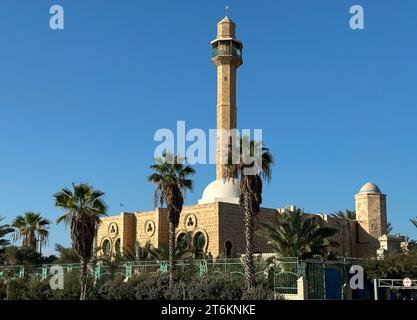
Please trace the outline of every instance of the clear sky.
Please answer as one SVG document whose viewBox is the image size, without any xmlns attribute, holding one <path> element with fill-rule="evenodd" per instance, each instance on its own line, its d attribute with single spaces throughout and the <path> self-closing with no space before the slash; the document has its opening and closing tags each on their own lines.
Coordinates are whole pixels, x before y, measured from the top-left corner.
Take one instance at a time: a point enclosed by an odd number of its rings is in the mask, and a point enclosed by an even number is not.
<svg viewBox="0 0 417 320">
<path fill-rule="evenodd" d="M 53 193 L 73 182 L 88 182 L 105 192 L 111 214 L 153 209 L 153 187 L 146 182 L 155 147 L 153 136 L 158 128 L 175 128 L 177 120 L 185 120 L 187 128 L 216 128 L 216 70 L 210 61 L 210 42 L 216 36 L 216 24 L 224 15 L 225 3 L 230 5 L 230 16 L 237 24 L 237 36 L 244 42 L 244 62 L 238 73 L 238 127 L 243 128 L 262 128 L 265 142 L 276 157 L 272 183 L 265 188 L 263 206 L 280 207 L 293 204 L 312 212 L 330 213 L 354 207 L 354 194 L 368 181 L 375 182 L 387 196 L 389 221 L 393 222 L 394 230 L 417 238 L 417 231 L 408 220 L 417 214 L 417 132 L 416 128 L 417 108 L 417 1 L 354 0 L 206 1 L 184 1 L 0 0 L 0 214 L 9 222 L 17 215 L 29 210 L 38 211 L 54 222 L 61 211 L 53 207 Z M 214 165 L 198 165 L 194 192 L 187 196 L 186 203 L 196 203 L 204 188 L 215 176 Z M 65 30 L 53 31 L 49 28 L 49 7 L 54 4 L 63 5 L 65 12 Z M 365 30 L 351 30 L 349 8 L 356 3 L 365 8 Z M 69 245 L 69 228 L 52 225 L 48 252 L 52 254 L 54 243 Z"/>
</svg>

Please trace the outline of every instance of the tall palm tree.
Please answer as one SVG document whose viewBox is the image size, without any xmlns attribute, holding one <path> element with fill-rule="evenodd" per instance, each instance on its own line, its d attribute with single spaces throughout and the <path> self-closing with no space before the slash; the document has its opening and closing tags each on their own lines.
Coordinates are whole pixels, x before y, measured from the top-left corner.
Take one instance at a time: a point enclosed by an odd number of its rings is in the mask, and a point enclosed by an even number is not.
<svg viewBox="0 0 417 320">
<path fill-rule="evenodd" d="M 155 172 L 148 177 L 148 181 L 156 185 L 154 196 L 154 205 L 156 208 L 158 201 L 162 207 L 163 203 L 167 205 L 169 226 L 169 238 L 168 242 L 169 246 L 169 284 L 171 288 L 174 282 L 175 262 L 175 230 L 178 226 L 179 222 L 180 214 L 182 210 L 184 199 L 184 195 L 187 190 L 192 190 L 193 186 L 193 181 L 189 177 L 195 174 L 195 170 L 189 165 L 185 166 L 184 163 L 185 159 L 174 155 L 170 153 L 166 153 L 162 156 L 155 159 L 156 163 L 149 167 Z"/>
<path fill-rule="evenodd" d="M 3 239 L 7 234 L 14 232 L 14 229 L 9 226 L 10 225 L 4 224 L 6 225 L 0 225 L 0 247 L 9 245 L 10 244 L 9 240 Z M 0 217 L 0 221 L 2 221 L 4 218 L 5 217 Z"/>
<path fill-rule="evenodd" d="M 38 248 L 40 254 L 42 247 L 47 242 L 49 234 L 49 227 L 50 221 L 42 217 L 40 213 L 37 213 L 29 211 L 22 215 L 17 216 L 15 220 L 11 223 L 15 230 L 13 237 L 14 241 L 23 238 L 23 245 L 32 248 L 35 252 Z"/>
<path fill-rule="evenodd" d="M 417 217 L 415 218 L 410 219 L 411 223 L 417 228 Z"/>
<path fill-rule="evenodd" d="M 260 223 L 261 227 L 259 233 L 265 237 L 275 252 L 284 257 L 297 257 L 301 259 L 305 259 L 315 255 L 326 255 L 328 247 L 337 245 L 338 244 L 328 239 L 339 231 L 329 227 L 321 226 L 314 215 L 306 215 L 303 210 L 299 209 L 292 211 L 287 209 L 282 213 L 278 214 L 274 223 Z"/>
<path fill-rule="evenodd" d="M 88 272 L 88 265 L 93 253 L 93 244 L 97 229 L 102 215 L 106 215 L 107 207 L 103 200 L 104 192 L 96 190 L 91 186 L 84 183 L 78 185 L 72 184 L 73 190 L 65 188 L 54 194 L 55 202 L 55 206 L 65 210 L 65 213 L 56 220 L 58 224 L 62 222 L 70 225 L 72 245 L 80 259 L 80 300 L 85 300 L 86 288 Z"/>
<path fill-rule="evenodd" d="M 260 142 L 250 140 L 248 136 L 243 136 L 238 146 L 234 145 L 229 145 L 229 160 L 226 166 L 226 179 L 240 179 L 240 197 L 239 202 L 244 214 L 245 234 L 246 245 L 244 261 L 245 275 L 248 290 L 255 286 L 255 270 L 253 254 L 254 250 L 253 247 L 255 227 L 254 221 L 255 215 L 259 214 L 262 199 L 263 178 L 268 184 L 271 179 L 271 170 L 274 163 L 273 157 L 269 149 L 265 145 Z"/>
</svg>

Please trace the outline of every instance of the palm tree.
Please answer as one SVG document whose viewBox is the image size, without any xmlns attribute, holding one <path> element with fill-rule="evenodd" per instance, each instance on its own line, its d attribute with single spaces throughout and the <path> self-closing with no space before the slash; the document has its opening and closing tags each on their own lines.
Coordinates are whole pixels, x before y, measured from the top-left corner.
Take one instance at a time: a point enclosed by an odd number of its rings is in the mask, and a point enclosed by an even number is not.
<svg viewBox="0 0 417 320">
<path fill-rule="evenodd" d="M 417 217 L 415 218 L 410 219 L 411 223 L 417 228 Z"/>
<path fill-rule="evenodd" d="M 12 222 L 12 226 L 15 230 L 13 237 L 14 241 L 23 238 L 23 245 L 32 248 L 35 252 L 38 248 L 40 254 L 41 252 L 42 245 L 46 244 L 49 234 L 49 227 L 50 221 L 42 217 L 40 213 L 37 213 L 29 211 L 22 215 L 17 216 L 16 219 Z"/>
<path fill-rule="evenodd" d="M 393 229 L 393 226 L 391 222 L 388 222 L 387 225 L 387 235 L 391 235 L 393 231 L 394 227 Z"/>
<path fill-rule="evenodd" d="M 70 225 L 72 245 L 80 259 L 81 270 L 80 271 L 80 300 L 84 300 L 86 293 L 86 287 L 88 272 L 88 265 L 93 253 L 93 244 L 98 226 L 102 215 L 106 215 L 107 207 L 102 198 L 104 194 L 102 191 L 96 190 L 91 186 L 84 183 L 78 185 L 72 184 L 73 190 L 65 188 L 61 189 L 58 193 L 54 194 L 55 202 L 55 206 L 63 209 L 66 212 L 56 220 L 58 224 L 62 222 Z"/>
<path fill-rule="evenodd" d="M 169 260 L 169 244 L 162 244 L 157 248 L 155 248 L 151 246 L 149 249 L 149 258 L 152 259 L 160 261 L 164 261 Z M 179 242 L 177 242 L 175 247 L 174 256 L 176 261 L 189 259 L 193 257 L 193 253 L 188 246 L 183 243 Z"/>
<path fill-rule="evenodd" d="M 58 258 L 56 259 L 56 263 L 75 263 L 79 261 L 79 258 L 77 254 L 73 248 L 71 247 L 68 248 L 63 246 L 59 244 L 55 244 L 55 252 L 56 250 L 59 254 Z"/>
<path fill-rule="evenodd" d="M 14 232 L 14 229 L 9 226 L 10 225 L 4 224 L 6 225 L 0 225 L 0 247 L 6 246 L 10 244 L 9 240 L 3 239 L 3 237 L 10 233 Z M 5 217 L 0 217 L 0 221 L 2 221 L 4 218 Z"/>
<path fill-rule="evenodd" d="M 169 238 L 168 242 L 169 246 L 169 284 L 171 288 L 174 283 L 175 259 L 175 230 L 178 226 L 179 222 L 180 214 L 182 210 L 184 199 L 184 195 L 187 190 L 192 190 L 193 186 L 193 181 L 188 178 L 196 172 L 190 165 L 184 166 L 185 159 L 168 153 L 164 153 L 163 157 L 159 157 L 154 160 L 157 162 L 149 167 L 155 172 L 148 177 L 148 181 L 156 185 L 154 196 L 154 206 L 156 207 L 158 203 L 158 199 L 161 206 L 165 203 L 167 205 L 169 225 Z"/>
<path fill-rule="evenodd" d="M 303 210 L 299 209 L 292 211 L 286 209 L 284 212 L 277 215 L 275 223 L 260 223 L 261 228 L 259 233 L 266 238 L 274 251 L 278 254 L 284 257 L 297 257 L 303 260 L 314 255 L 319 255 L 326 256 L 328 246 L 337 246 L 335 242 L 329 240 L 330 237 L 336 234 L 338 230 L 333 228 L 321 226 L 314 215 L 306 215 Z"/>
<path fill-rule="evenodd" d="M 246 247 L 244 260 L 245 274 L 248 289 L 255 287 L 255 271 L 253 253 L 253 241 L 255 228 L 254 217 L 259 213 L 262 200 L 262 190 L 263 186 L 262 179 L 269 183 L 271 179 L 271 170 L 274 163 L 273 157 L 268 148 L 260 142 L 250 140 L 246 135 L 240 139 L 239 147 L 231 145 L 229 147 L 229 160 L 226 166 L 226 179 L 231 179 L 240 178 L 240 197 L 239 202 L 244 214 L 245 232 Z"/>
<path fill-rule="evenodd" d="M 149 256 L 149 252 L 151 248 L 151 244 L 149 240 L 145 242 L 144 246 L 142 246 L 140 242 L 136 240 L 134 248 L 124 248 L 123 252 L 124 258 L 130 261 L 141 261 L 147 259 Z"/>
<path fill-rule="evenodd" d="M 100 257 L 97 262 L 101 261 L 106 270 L 107 275 L 110 280 L 114 280 L 117 274 L 120 274 L 120 272 L 118 273 L 122 265 L 123 260 L 121 255 L 120 252 L 113 255 L 109 255 L 105 254 L 101 256 Z"/>
<path fill-rule="evenodd" d="M 343 211 L 339 211 L 331 215 L 334 217 L 339 219 L 352 220 L 356 220 L 356 213 L 357 212 L 346 209 L 348 210 Z"/>
<path fill-rule="evenodd" d="M 356 220 L 356 211 L 346 210 L 344 211 L 339 211 L 331 215 L 340 221 L 341 220 Z M 389 235 L 392 233 L 393 229 L 392 223 L 388 221 L 387 226 L 387 235 Z"/>
<path fill-rule="evenodd" d="M 356 212 L 351 210 L 346 209 L 345 211 L 338 211 L 331 215 L 337 220 L 335 220 L 339 228 L 339 232 L 342 244 L 342 248 L 341 249 L 343 256 L 349 256 L 351 255 L 351 251 L 346 249 L 346 242 L 345 240 L 349 232 L 349 227 L 350 223 L 348 222 L 356 220 Z"/>
</svg>

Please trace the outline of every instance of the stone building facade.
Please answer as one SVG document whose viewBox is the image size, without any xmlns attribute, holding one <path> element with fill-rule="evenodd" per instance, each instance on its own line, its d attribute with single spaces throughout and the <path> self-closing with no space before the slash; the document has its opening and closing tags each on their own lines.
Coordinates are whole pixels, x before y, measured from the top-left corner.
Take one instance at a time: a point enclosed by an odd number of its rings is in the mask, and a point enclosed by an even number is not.
<svg viewBox="0 0 417 320">
<path fill-rule="evenodd" d="M 357 220 L 338 219 L 331 215 L 321 214 L 314 214 L 322 224 L 340 230 L 332 239 L 340 245 L 331 250 L 342 256 L 362 258 L 377 256 L 378 252 L 395 250 L 399 251 L 405 238 L 401 236 L 387 236 L 386 197 L 374 184 L 367 183 L 355 197 Z M 201 253 L 215 257 L 237 257 L 244 253 L 245 246 L 243 212 L 238 204 L 219 201 L 215 202 L 184 206 L 176 233 L 176 238 L 187 237 L 190 249 L 197 255 Z M 129 213 L 124 212 L 119 215 L 103 218 L 97 235 L 96 245 L 109 254 L 134 249 L 136 242 L 142 246 L 148 242 L 153 246 L 157 247 L 168 242 L 168 229 L 167 210 L 163 208 L 157 208 L 152 211 Z M 283 208 L 262 208 L 256 219 L 256 224 L 273 222 L 275 217 L 283 212 Z M 255 235 L 254 249 L 256 253 L 273 253 L 266 240 Z M 373 189 L 366 189 L 373 185 Z M 291 210 L 293 206 L 286 208 Z"/>
<path fill-rule="evenodd" d="M 182 211 L 179 225 L 176 232 L 176 238 L 187 237 L 190 249 L 197 255 L 201 253 L 215 257 L 235 257 L 243 253 L 245 248 L 243 215 L 239 206 L 233 203 L 213 202 L 214 203 L 185 206 Z M 97 235 L 96 246 L 102 248 L 101 252 L 113 255 L 124 250 L 133 250 L 136 243 L 143 246 L 148 241 L 152 246 L 157 247 L 168 242 L 168 219 L 167 210 L 163 208 L 158 208 L 153 211 L 130 213 L 122 213 L 117 216 L 112 216 L 103 218 Z M 258 220 L 262 222 L 272 222 L 278 210 L 262 208 Z M 265 239 L 255 236 L 255 251 L 260 253 L 271 251 Z"/>
</svg>

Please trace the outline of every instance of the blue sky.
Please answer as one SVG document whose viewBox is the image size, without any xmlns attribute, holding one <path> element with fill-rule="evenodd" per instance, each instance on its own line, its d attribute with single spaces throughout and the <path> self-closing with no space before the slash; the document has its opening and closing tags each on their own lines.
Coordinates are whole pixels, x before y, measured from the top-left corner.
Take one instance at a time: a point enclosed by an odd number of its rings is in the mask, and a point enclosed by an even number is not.
<svg viewBox="0 0 417 320">
<path fill-rule="evenodd" d="M 225 1 L 85 1 L 1 0 L 0 5 L 0 151 L 0 214 L 9 222 L 17 215 L 29 210 L 39 211 L 53 222 L 61 212 L 53 206 L 53 193 L 73 182 L 88 182 L 105 192 L 111 214 L 152 209 L 153 187 L 146 182 L 155 146 L 153 135 L 158 128 L 176 128 L 176 120 L 185 120 L 187 128 L 214 129 L 216 106 L 216 71 L 210 60 L 210 41 L 215 38 L 216 24 L 224 15 Z M 244 62 L 238 73 L 238 127 L 243 128 L 262 128 L 265 141 L 276 157 L 272 183 L 264 189 L 264 207 L 279 207 L 294 204 L 309 211 L 330 213 L 354 207 L 354 194 L 368 181 L 374 181 L 388 197 L 388 219 L 394 224 L 394 231 L 417 237 L 417 231 L 408 220 L 417 214 L 417 132 L 416 128 L 417 74 L 417 2 L 413 0 L 391 1 L 380 0 L 336 1 L 332 0 L 240 1 L 229 1 L 230 16 L 237 24 L 237 34 L 244 44 Z M 198 165 L 195 180 L 195 191 L 187 196 L 187 203 L 195 203 L 215 174 L 214 165 Z M 63 5 L 65 12 L 65 31 L 49 30 L 49 7 L 54 4 Z M 349 8 L 356 3 L 365 8 L 365 30 L 351 30 Z M 51 230 L 49 253 L 55 243 L 70 244 L 68 227 L 54 225 Z"/>
</svg>

